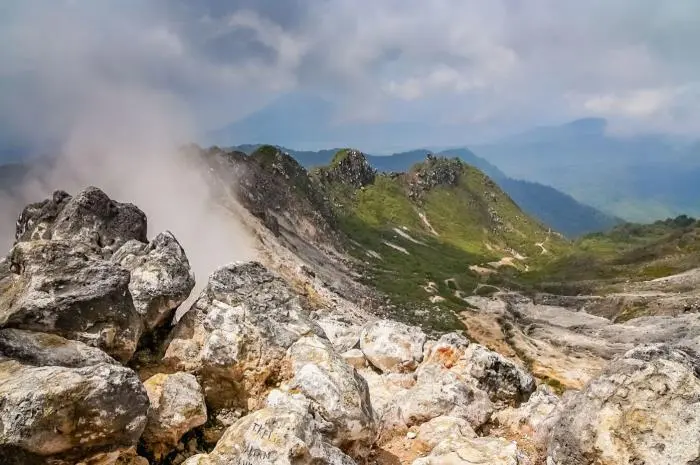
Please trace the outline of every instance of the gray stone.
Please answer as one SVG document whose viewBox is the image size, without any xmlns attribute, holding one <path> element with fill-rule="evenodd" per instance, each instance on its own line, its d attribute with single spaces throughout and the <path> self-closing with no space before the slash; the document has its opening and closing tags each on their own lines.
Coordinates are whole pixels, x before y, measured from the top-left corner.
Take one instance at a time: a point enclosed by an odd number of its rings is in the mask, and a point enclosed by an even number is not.
<svg viewBox="0 0 700 465">
<path fill-rule="evenodd" d="M 158 235 L 148 244 L 133 240 L 126 243 L 113 255 L 112 260 L 130 271 L 131 277 L 129 288 L 135 308 L 144 321 L 145 330 L 149 331 L 165 323 L 170 321 L 177 307 L 187 299 L 195 284 L 195 279 L 185 252 L 171 232 L 167 231 Z"/>
<path fill-rule="evenodd" d="M 377 320 L 365 326 L 360 335 L 360 347 L 368 360 L 376 367 L 385 372 L 391 371 L 400 372 L 413 371 L 423 358 L 423 346 L 427 340 L 426 336 L 420 328 L 406 325 L 392 320 Z"/>
<path fill-rule="evenodd" d="M 10 252 L 9 261 L 14 273 L 8 282 L 3 283 L 4 291 L 0 296 L 0 327 L 16 328 L 56 334 L 100 348 L 122 362 L 129 360 L 134 352 L 142 331 L 142 322 L 133 305 L 128 289 L 130 276 L 128 271 L 116 264 L 94 257 L 70 242 L 54 240 L 48 241 L 38 240 L 29 242 L 19 242 Z"/>
</svg>

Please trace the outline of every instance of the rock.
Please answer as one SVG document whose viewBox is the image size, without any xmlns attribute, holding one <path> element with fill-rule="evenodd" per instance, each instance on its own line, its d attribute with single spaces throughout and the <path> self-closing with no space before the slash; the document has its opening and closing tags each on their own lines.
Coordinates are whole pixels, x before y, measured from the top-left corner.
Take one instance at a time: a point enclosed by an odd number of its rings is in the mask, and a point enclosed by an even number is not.
<svg viewBox="0 0 700 465">
<path fill-rule="evenodd" d="M 70 242 L 54 240 L 38 240 L 30 242 L 20 242 L 10 251 L 9 262 L 15 272 L 0 299 L 0 327 L 16 328 L 56 334 L 100 348 L 122 362 L 128 361 L 133 354 L 142 331 L 142 323 L 134 307 L 128 291 L 130 276 L 128 271 L 116 264 L 95 257 Z"/>
<path fill-rule="evenodd" d="M 341 355 L 345 361 L 356 369 L 362 369 L 368 367 L 368 362 L 364 355 L 360 349 L 351 349 L 341 354 Z"/>
<path fill-rule="evenodd" d="M 181 372 L 172 374 L 156 374 L 144 382 L 150 403 L 147 422 L 142 439 L 157 461 L 175 447 L 180 439 L 187 431 L 204 424 L 207 420 L 207 412 L 203 392 L 196 379 L 193 375 Z"/>
<path fill-rule="evenodd" d="M 414 387 L 398 395 L 395 400 L 396 405 L 400 406 L 401 418 L 406 426 L 417 425 L 437 417 L 446 415 L 459 417 L 467 420 L 474 429 L 481 427 L 489 420 L 494 408 L 487 393 L 478 388 L 473 379 L 461 376 L 457 372 L 441 369 L 438 365 L 432 364 L 421 368 Z"/>
<path fill-rule="evenodd" d="M 83 242 L 95 246 L 109 255 L 118 249 L 122 244 L 131 239 L 146 243 L 147 227 L 146 215 L 133 204 L 120 203 L 112 200 L 97 187 L 88 187 L 72 197 L 63 191 L 56 191 L 51 199 L 28 205 L 19 216 L 16 227 L 16 238 L 19 242 L 44 239 L 60 239 Z"/>
<path fill-rule="evenodd" d="M 361 327 L 357 325 L 329 317 L 323 317 L 315 321 L 321 327 L 337 352 L 344 352 L 356 348 L 359 342 Z"/>
<path fill-rule="evenodd" d="M 412 465 L 519 465 L 521 455 L 514 442 L 510 442 L 502 438 L 486 437 L 475 438 L 459 437 L 450 437 L 439 443 L 432 451 L 429 456 L 415 460 Z"/>
<path fill-rule="evenodd" d="M 663 344 L 651 344 L 633 349 L 612 361 L 598 378 L 594 379 L 581 391 L 569 399 L 553 429 L 548 451 L 550 460 L 557 465 L 576 465 L 587 463 L 677 465 L 700 463 L 700 359 L 697 353 Z"/>
<path fill-rule="evenodd" d="M 527 400 L 536 387 L 535 379 L 528 373 L 514 363 L 497 353 L 477 344 L 471 344 L 465 351 L 465 355 L 469 368 L 469 373 L 478 383 L 478 387 L 487 392 L 494 402 L 502 402 L 516 404 Z"/>
<path fill-rule="evenodd" d="M 289 348 L 289 357 L 291 361 L 294 377 L 289 383 L 290 390 L 299 392 L 311 400 L 311 410 L 327 424 L 323 432 L 332 444 L 348 452 L 351 456 L 359 457 L 366 454 L 376 437 L 376 425 L 371 405 L 367 383 L 347 362 L 333 350 L 329 342 L 316 336 L 307 336 L 300 339 Z"/>
<path fill-rule="evenodd" d="M 449 333 L 442 336 L 426 353 L 425 361 L 418 370 L 420 377 L 420 371 L 436 366 L 456 373 L 463 378 L 470 378 L 475 381 L 478 388 L 488 393 L 492 401 L 501 404 L 517 404 L 526 400 L 536 387 L 534 379 L 531 375 L 514 363 L 497 353 L 477 344 L 470 344 L 466 338 L 456 333 Z"/>
<path fill-rule="evenodd" d="M 207 455 L 202 454 L 189 458 L 184 464 L 189 465 L 226 465 L 231 464 L 254 465 L 355 465 L 354 461 L 335 447 L 325 442 L 322 436 L 314 429 L 315 423 L 313 417 L 298 411 L 275 408 L 264 408 L 242 418 L 228 429 L 211 453 Z"/>
<path fill-rule="evenodd" d="M 462 418 L 450 416 L 439 416 L 421 425 L 418 430 L 416 437 L 417 441 L 420 441 L 424 446 L 425 450 L 429 451 L 442 441 L 446 439 L 475 438 L 478 436 L 467 421 Z"/>
<path fill-rule="evenodd" d="M 0 463 L 45 463 L 50 460 L 52 464 L 69 465 L 77 463 L 83 458 L 101 452 L 108 452 L 135 446 L 145 426 L 148 401 L 146 393 L 137 376 L 132 370 L 113 363 L 102 363 L 78 368 L 55 366 L 30 366 L 8 358 L 1 358 L 0 366 Z"/>
<path fill-rule="evenodd" d="M 413 371 L 423 358 L 423 346 L 426 341 L 426 336 L 420 328 L 410 326 L 391 320 L 378 320 L 365 326 L 360 335 L 360 348 L 370 362 L 376 367 L 384 372 L 392 371 L 397 372 Z"/>
<path fill-rule="evenodd" d="M 241 408 L 245 410 L 252 410 L 262 403 L 269 388 L 292 375 L 285 360 L 287 349 L 302 336 L 312 334 L 325 338 L 323 330 L 311 321 L 301 299 L 278 277 L 269 272 L 260 263 L 250 262 L 229 265 L 218 269 L 210 276 L 209 281 L 190 311 L 183 316 L 174 330 L 163 361 L 178 370 L 196 373 L 201 381 L 209 407 L 216 410 Z"/>
<path fill-rule="evenodd" d="M 350 149 L 351 150 L 342 150 L 337 153 L 329 166 L 319 170 L 318 175 L 323 177 L 328 182 L 341 182 L 347 184 L 356 188 L 360 188 L 373 183 L 376 176 L 376 170 L 371 166 L 362 152 Z"/>
<path fill-rule="evenodd" d="M 148 245 L 135 240 L 128 241 L 113 255 L 112 260 L 130 271 L 131 277 L 129 288 L 136 311 L 141 315 L 146 330 L 150 331 L 166 322 L 170 321 L 177 307 L 187 299 L 195 284 L 194 276 L 184 251 L 174 236 L 169 232 L 159 233 Z"/>
<path fill-rule="evenodd" d="M 537 446 L 542 446 L 546 444 L 550 431 L 557 419 L 558 408 L 560 404 L 560 400 L 546 384 L 541 384 L 531 396 L 527 402 L 523 403 L 517 408 L 510 407 L 494 413 L 494 420 L 500 425 L 509 429 L 511 433 L 532 438 Z"/>
<path fill-rule="evenodd" d="M 410 439 L 415 439 L 417 437 L 417 433 L 413 431 L 409 431 L 406 435 L 407 438 Z"/>
<path fill-rule="evenodd" d="M 371 403 L 377 422 L 380 434 L 398 429 L 402 429 L 406 427 L 401 417 L 401 412 L 396 400 L 402 398 L 399 396 L 416 383 L 413 374 L 392 373 L 380 374 L 371 369 L 366 368 L 357 372 L 366 380 L 369 390 Z"/>
<path fill-rule="evenodd" d="M 59 366 L 73 368 L 85 367 L 101 363 L 116 364 L 116 361 L 100 350 L 86 345 L 80 342 L 68 340 L 56 335 L 13 329 L 1 329 L 0 334 L 0 353 L 6 357 L 14 359 L 27 365 L 40 366 Z"/>
</svg>

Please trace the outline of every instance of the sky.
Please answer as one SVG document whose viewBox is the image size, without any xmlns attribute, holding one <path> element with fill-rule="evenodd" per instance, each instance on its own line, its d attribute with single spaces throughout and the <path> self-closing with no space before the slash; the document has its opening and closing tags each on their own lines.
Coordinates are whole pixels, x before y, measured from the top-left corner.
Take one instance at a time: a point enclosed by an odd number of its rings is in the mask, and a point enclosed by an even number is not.
<svg viewBox="0 0 700 465">
<path fill-rule="evenodd" d="M 177 114 L 186 130 L 178 134 L 184 139 L 229 124 L 257 111 L 286 94 L 304 93 L 332 103 L 334 124 L 415 123 L 477 129 L 499 135 L 534 126 L 561 123 L 583 117 L 605 117 L 619 133 L 662 133 L 693 136 L 700 128 L 700 4 L 695 0 L 444 0 L 100 0 L 4 0 L 0 5 L 0 140 L 10 143 L 43 143 L 64 138 L 98 98 L 124 94 L 160 102 L 170 115 Z M 120 110 L 127 119 L 140 108 L 120 102 Z"/>
</svg>

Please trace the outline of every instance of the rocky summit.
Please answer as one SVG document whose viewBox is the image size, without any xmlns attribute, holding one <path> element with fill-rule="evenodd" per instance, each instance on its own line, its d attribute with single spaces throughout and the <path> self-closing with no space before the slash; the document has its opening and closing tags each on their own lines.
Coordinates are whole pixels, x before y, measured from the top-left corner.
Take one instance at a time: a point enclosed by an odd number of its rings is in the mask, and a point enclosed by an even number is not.
<svg viewBox="0 0 700 465">
<path fill-rule="evenodd" d="M 115 200 L 94 186 L 72 194 L 61 191 L 20 211 L 14 245 L 0 264 L 0 463 L 10 465 L 593 465 L 691 465 L 700 463 L 700 320 L 694 310 L 660 312 L 616 320 L 608 315 L 619 302 L 601 297 L 526 293 L 514 272 L 544 263 L 542 256 L 560 253 L 568 244 L 527 218 L 482 175 L 456 160 L 430 158 L 407 175 L 377 175 L 358 151 L 342 151 L 328 168 L 309 174 L 284 153 L 270 147 L 250 156 L 214 149 L 187 153 L 202 160 L 219 201 L 257 238 L 259 261 L 223 263 L 207 277 L 198 276 L 201 291 L 190 297 L 196 283 L 186 254 L 173 232 L 163 231 L 149 239 L 146 215 L 136 206 Z M 478 230 L 479 247 L 509 254 L 498 264 L 463 262 L 462 269 L 483 277 L 499 273 L 500 281 L 476 281 L 470 293 L 463 278 L 438 279 L 405 257 L 428 256 L 477 259 L 485 257 L 462 238 L 435 202 L 446 197 L 488 226 Z M 377 190 L 387 193 L 387 216 L 373 202 Z M 402 276 L 421 285 L 400 298 Z M 693 273 L 683 275 L 684 293 L 690 293 Z M 497 287 L 486 294 L 478 291 L 487 285 Z"/>
</svg>

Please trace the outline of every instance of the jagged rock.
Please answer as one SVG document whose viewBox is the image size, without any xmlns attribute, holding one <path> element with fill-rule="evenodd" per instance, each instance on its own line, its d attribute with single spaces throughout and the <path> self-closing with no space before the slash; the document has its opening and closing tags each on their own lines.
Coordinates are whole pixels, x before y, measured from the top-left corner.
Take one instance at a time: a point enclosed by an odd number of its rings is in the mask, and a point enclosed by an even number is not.
<svg viewBox="0 0 700 465">
<path fill-rule="evenodd" d="M 478 381 L 478 387 L 486 391 L 494 402 L 518 403 L 527 400 L 536 387 L 535 379 L 528 373 L 514 363 L 497 353 L 477 344 L 470 344 L 464 355 L 469 367 L 469 374 Z"/>
<path fill-rule="evenodd" d="M 209 281 L 192 308 L 177 324 L 163 360 L 179 370 L 197 373 L 202 383 L 208 405 L 215 409 L 242 408 L 250 411 L 264 401 L 264 395 L 271 385 L 291 377 L 285 358 L 287 349 L 302 336 L 312 334 L 325 337 L 323 330 L 309 319 L 300 299 L 280 278 L 269 272 L 259 263 L 252 262 L 229 265 L 218 269 L 210 276 Z"/>
<path fill-rule="evenodd" d="M 360 347 L 368 360 L 376 367 L 384 372 L 405 372 L 415 370 L 423 357 L 423 347 L 426 341 L 426 336 L 420 328 L 406 325 L 392 320 L 377 320 L 364 327 L 360 335 Z"/>
<path fill-rule="evenodd" d="M 355 457 L 364 455 L 375 440 L 376 426 L 370 400 L 367 383 L 341 356 L 334 352 L 329 342 L 316 336 L 308 336 L 300 339 L 289 348 L 289 356 L 295 377 L 289 383 L 289 389 L 301 393 L 311 400 L 311 410 L 327 424 L 323 432 L 332 444 L 348 452 Z"/>
<path fill-rule="evenodd" d="M 511 404 L 516 404 L 527 399 L 535 389 L 536 385 L 533 377 L 514 363 L 497 353 L 477 344 L 470 344 L 467 339 L 456 333 L 447 333 L 426 351 L 426 359 L 418 371 L 424 370 L 435 366 L 457 373 L 461 377 L 474 379 L 478 388 L 487 392 L 493 402 Z"/>
<path fill-rule="evenodd" d="M 0 355 L 20 361 L 24 364 L 36 366 L 58 366 L 76 368 L 99 364 L 99 363 L 116 364 L 117 362 L 101 350 L 86 345 L 80 342 L 68 340 L 57 335 L 14 329 L 1 329 L 0 334 Z"/>
<path fill-rule="evenodd" d="M 675 465 L 700 463 L 700 357 L 694 352 L 661 344 L 652 344 L 631 350 L 610 363 L 598 378 L 594 379 L 580 392 L 569 399 L 553 429 L 548 451 L 550 461 L 557 465 L 576 465 L 588 463 Z"/>
<path fill-rule="evenodd" d="M 48 241 L 19 242 L 10 252 L 9 261 L 14 273 L 8 282 L 3 284 L 5 290 L 0 297 L 0 327 L 18 328 L 57 334 L 70 339 L 78 340 L 102 349 L 122 362 L 129 360 L 133 354 L 142 331 L 142 323 L 134 307 L 128 291 L 130 276 L 128 271 L 116 264 L 95 257 L 70 242 L 54 240 Z"/>
<path fill-rule="evenodd" d="M 342 353 L 341 356 L 352 366 L 356 369 L 363 369 L 368 366 L 368 362 L 363 353 L 360 349 L 352 349 Z"/>
<path fill-rule="evenodd" d="M 557 419 L 558 408 L 561 402 L 559 397 L 555 395 L 549 386 L 541 384 L 528 400 L 517 408 L 510 407 L 494 413 L 494 419 L 498 424 L 506 427 L 514 434 L 532 438 L 537 445 L 541 446 L 545 444 L 552 427 Z"/>
<path fill-rule="evenodd" d="M 432 451 L 429 456 L 415 460 L 412 465 L 519 465 L 521 454 L 514 442 L 510 442 L 502 438 L 484 437 L 477 438 L 457 437 L 450 437 L 439 443 Z"/>
<path fill-rule="evenodd" d="M 464 377 L 455 371 L 445 370 L 435 364 L 422 367 L 418 373 L 417 381 L 414 387 L 398 395 L 395 401 L 396 405 L 400 406 L 401 417 L 406 426 L 421 424 L 434 418 L 445 415 L 454 416 L 466 419 L 474 429 L 481 427 L 489 420 L 494 408 L 487 393 L 477 387 L 473 379 Z"/>
<path fill-rule="evenodd" d="M 462 418 L 450 416 L 440 416 L 420 425 L 416 437 L 417 441 L 419 441 L 426 451 L 430 451 L 442 441 L 446 439 L 473 438 L 477 436 L 470 424 Z"/>
<path fill-rule="evenodd" d="M 108 255 L 117 250 L 122 244 L 131 239 L 146 243 L 147 223 L 145 214 L 134 205 L 111 200 L 106 194 L 96 187 L 88 187 L 72 197 L 64 191 L 55 191 L 51 199 L 28 205 L 21 213 L 16 225 L 16 241 L 26 241 L 44 239 L 61 239 L 82 242 L 96 246 Z"/>
<path fill-rule="evenodd" d="M 189 458 L 183 465 L 227 465 L 231 464 L 254 465 L 355 465 L 354 461 L 335 447 L 324 441 L 323 437 L 316 431 L 313 416 L 294 410 L 287 410 L 280 408 L 263 408 L 241 419 L 229 428 L 210 454 L 202 454 Z"/>
<path fill-rule="evenodd" d="M 129 288 L 136 311 L 141 315 L 146 330 L 149 331 L 171 319 L 176 308 L 187 299 L 195 284 L 194 276 L 184 251 L 172 233 L 167 231 L 158 235 L 148 244 L 133 240 L 128 241 L 113 255 L 112 260 L 130 271 L 131 277 Z"/>
<path fill-rule="evenodd" d="M 150 402 L 146 427 L 143 433 L 142 439 L 157 461 L 166 453 L 176 446 L 181 437 L 188 431 L 207 422 L 207 414 L 204 396 L 201 388 L 193 375 L 180 372 L 172 374 L 156 374 L 143 383 Z"/>
<path fill-rule="evenodd" d="M 344 183 L 354 187 L 359 188 L 373 183 L 376 176 L 376 170 L 371 166 L 362 152 L 355 150 L 344 150 L 337 153 L 330 165 L 319 172 L 327 181 Z"/>
<path fill-rule="evenodd" d="M 345 352 L 358 346 L 360 334 L 362 327 L 348 322 L 328 317 L 323 317 L 314 321 L 321 327 L 337 352 Z"/>
<path fill-rule="evenodd" d="M 146 393 L 136 374 L 132 370 L 113 363 L 104 363 L 76 368 L 57 366 L 33 366 L 0 356 L 0 463 L 14 463 L 39 464 L 49 462 L 58 465 L 73 465 L 88 456 L 135 446 L 144 428 L 148 403 Z"/>
<path fill-rule="evenodd" d="M 461 175 L 464 164 L 457 158 L 437 157 L 431 154 L 427 154 L 425 162 L 417 166 L 417 168 L 412 173 L 408 188 L 408 193 L 410 198 L 416 200 L 421 199 L 425 193 L 438 186 L 453 186 L 457 184 Z"/>
</svg>

